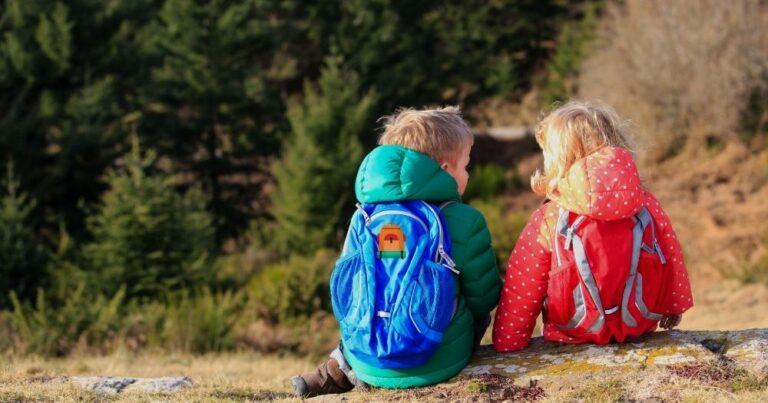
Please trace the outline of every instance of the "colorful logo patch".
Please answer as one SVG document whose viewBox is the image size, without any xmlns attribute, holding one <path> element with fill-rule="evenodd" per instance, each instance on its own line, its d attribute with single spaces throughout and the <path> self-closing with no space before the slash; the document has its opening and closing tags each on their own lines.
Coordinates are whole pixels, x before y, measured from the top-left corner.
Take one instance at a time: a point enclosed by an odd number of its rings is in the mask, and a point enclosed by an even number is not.
<svg viewBox="0 0 768 403">
<path fill-rule="evenodd" d="M 382 228 L 378 236 L 378 258 L 404 258 L 406 253 L 405 250 L 405 243 L 406 239 L 401 227 L 395 224 L 385 224 Z"/>
</svg>

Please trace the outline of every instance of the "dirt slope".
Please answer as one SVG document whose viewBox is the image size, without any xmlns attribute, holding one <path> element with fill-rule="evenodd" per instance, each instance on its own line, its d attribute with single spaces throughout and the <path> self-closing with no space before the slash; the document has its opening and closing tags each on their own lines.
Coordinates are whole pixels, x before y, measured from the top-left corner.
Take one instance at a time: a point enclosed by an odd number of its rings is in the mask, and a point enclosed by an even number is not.
<svg viewBox="0 0 768 403">
<path fill-rule="evenodd" d="M 649 188 L 655 192 L 665 207 L 682 242 L 692 278 L 696 305 L 682 323 L 684 328 L 714 329 L 733 329 L 768 326 L 768 284 L 741 284 L 734 280 L 723 278 L 721 271 L 746 262 L 756 262 L 765 255 L 768 235 L 768 152 L 751 152 L 745 147 L 738 144 L 731 144 L 721 150 L 699 158 L 679 157 L 656 168 L 645 168 Z"/>
</svg>

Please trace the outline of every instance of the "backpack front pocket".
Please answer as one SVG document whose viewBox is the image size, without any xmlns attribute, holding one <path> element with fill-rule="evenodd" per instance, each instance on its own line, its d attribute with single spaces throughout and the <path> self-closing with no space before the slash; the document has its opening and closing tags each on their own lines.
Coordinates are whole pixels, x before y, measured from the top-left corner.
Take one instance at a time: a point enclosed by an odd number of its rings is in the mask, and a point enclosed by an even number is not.
<svg viewBox="0 0 768 403">
<path fill-rule="evenodd" d="M 388 335 L 388 345 L 393 346 L 390 357 L 400 359 L 407 359 L 411 366 L 423 365 L 437 351 L 443 338 L 444 332 L 452 320 L 455 298 L 455 285 L 453 275 L 450 269 L 432 261 L 422 261 L 422 265 L 418 268 L 407 289 L 403 290 L 403 297 L 393 310 L 391 321 L 393 332 Z"/>
<path fill-rule="evenodd" d="M 428 339 L 438 342 L 442 339 L 442 334 L 452 319 L 452 313 L 455 296 L 455 286 L 452 271 L 433 261 L 425 261 L 421 273 L 416 280 L 410 295 L 407 309 L 410 320 L 417 332 Z"/>
<path fill-rule="evenodd" d="M 550 273 L 547 291 L 547 320 L 561 328 L 567 327 L 575 321 L 580 322 L 585 313 L 581 313 L 582 318 L 579 318 L 580 307 L 583 312 L 585 302 L 579 279 L 579 275 L 574 262 L 569 262 L 564 266 Z"/>
<path fill-rule="evenodd" d="M 370 284 L 364 260 L 361 252 L 357 251 L 338 260 L 333 271 L 330 282 L 332 306 L 334 314 L 342 330 L 352 330 L 369 326 L 372 316 L 372 308 L 373 304 L 369 292 Z M 356 299 L 360 303 L 353 303 Z"/>
</svg>

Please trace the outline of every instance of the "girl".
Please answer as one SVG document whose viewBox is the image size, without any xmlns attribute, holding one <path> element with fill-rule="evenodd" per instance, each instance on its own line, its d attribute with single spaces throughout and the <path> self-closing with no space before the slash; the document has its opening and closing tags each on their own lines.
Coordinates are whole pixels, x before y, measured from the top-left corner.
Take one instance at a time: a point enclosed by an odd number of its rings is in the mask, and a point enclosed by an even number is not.
<svg viewBox="0 0 768 403">
<path fill-rule="evenodd" d="M 667 330 L 678 325 L 682 314 L 693 305 L 690 286 L 681 248 L 667 216 L 654 196 L 643 187 L 634 160 L 633 146 L 615 111 L 605 106 L 582 102 L 569 102 L 546 116 L 537 126 L 535 136 L 544 154 L 544 171 L 536 173 L 531 180 L 533 191 L 547 199 L 532 215 L 510 257 L 493 329 L 493 344 L 497 351 L 512 351 L 524 348 L 530 340 L 537 316 L 544 309 L 544 337 L 548 340 L 572 343 L 592 342 L 602 344 L 615 340 L 619 342 L 653 331 L 658 324 Z"/>
</svg>

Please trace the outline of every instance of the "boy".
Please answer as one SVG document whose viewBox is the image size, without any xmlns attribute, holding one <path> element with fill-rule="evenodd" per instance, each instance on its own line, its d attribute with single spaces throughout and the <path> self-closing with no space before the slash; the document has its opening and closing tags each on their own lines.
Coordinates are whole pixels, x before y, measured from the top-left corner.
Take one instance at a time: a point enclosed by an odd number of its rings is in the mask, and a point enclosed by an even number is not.
<svg viewBox="0 0 768 403">
<path fill-rule="evenodd" d="M 479 343 L 490 321 L 489 313 L 497 304 L 501 285 L 488 229 L 481 213 L 460 201 L 469 177 L 466 170 L 473 141 L 471 131 L 456 107 L 423 110 L 405 109 L 384 119 L 384 131 L 379 140 L 380 145 L 365 157 L 358 172 L 355 187 L 357 199 L 362 203 L 375 203 L 420 200 L 435 203 L 450 201 L 442 210 L 452 244 L 451 256 L 460 272 L 458 276 L 458 294 L 456 310 L 436 352 L 424 365 L 405 369 L 384 369 L 368 365 L 340 346 L 330 355 L 330 359 L 312 372 L 291 379 L 296 394 L 306 397 L 329 393 L 340 393 L 365 384 L 385 388 L 404 388 L 431 385 L 451 378 L 466 366 L 474 349 Z"/>
</svg>

